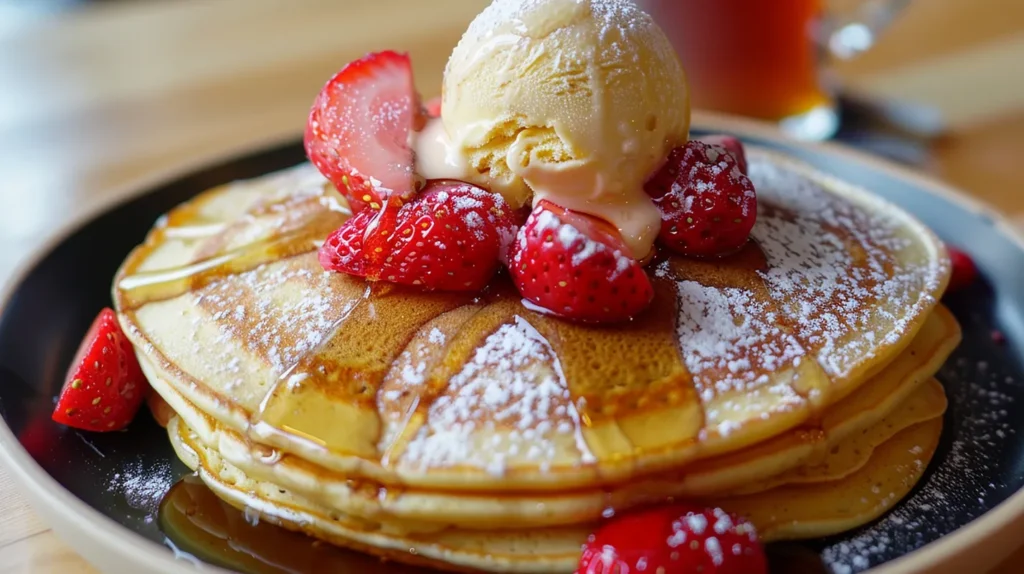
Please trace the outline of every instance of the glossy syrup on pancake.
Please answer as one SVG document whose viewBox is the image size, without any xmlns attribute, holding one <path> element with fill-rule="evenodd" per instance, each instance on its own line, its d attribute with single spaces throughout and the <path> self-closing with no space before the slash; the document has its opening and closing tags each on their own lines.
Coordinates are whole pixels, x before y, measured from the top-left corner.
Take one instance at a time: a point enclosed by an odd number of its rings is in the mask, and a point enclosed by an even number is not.
<svg viewBox="0 0 1024 574">
<path fill-rule="evenodd" d="M 561 489 L 612 483 L 750 445 L 799 425 L 846 395 L 891 361 L 914 336 L 944 285 L 947 271 L 935 238 L 900 211 L 774 156 L 752 154 L 752 170 L 766 207 L 746 252 L 712 266 L 675 259 L 660 264 L 655 275 L 660 304 L 627 327 L 583 327 L 532 313 L 512 298 L 503 278 L 482 295 L 418 294 L 395 288 L 369 288 L 359 280 L 321 273 L 312 253 L 284 258 L 267 243 L 313 248 L 309 233 L 273 231 L 301 211 L 266 207 L 302 201 L 344 218 L 342 211 L 322 207 L 334 200 L 329 185 L 300 168 L 277 178 L 238 185 L 203 196 L 160 228 L 131 256 L 118 277 L 115 294 L 128 334 L 164 378 L 204 411 L 254 440 L 338 471 L 385 483 L 480 490 Z M 214 229 L 218 220 L 225 225 L 213 235 L 179 229 Z"/>
<path fill-rule="evenodd" d="M 176 449 L 187 464 L 198 469 L 204 481 L 233 506 L 244 508 L 246 517 L 260 516 L 291 529 L 298 529 L 327 540 L 402 561 L 420 562 L 444 560 L 443 569 L 479 568 L 485 570 L 528 572 L 569 572 L 574 567 L 580 544 L 592 527 L 536 528 L 526 531 L 474 531 L 456 530 L 431 533 L 405 533 L 389 525 L 367 522 L 320 508 L 272 484 L 253 480 L 222 460 L 217 452 L 199 445 L 186 427 L 174 419 L 169 429 Z M 931 457 L 943 423 L 940 417 L 909 425 L 879 446 L 867 464 L 839 480 L 828 480 L 811 486 L 783 487 L 770 491 L 712 502 L 751 517 L 765 540 L 826 536 L 869 521 L 894 504 L 917 481 Z M 941 394 L 941 387 L 933 384 L 932 388 Z"/>
<path fill-rule="evenodd" d="M 762 203 L 752 242 L 734 256 L 714 262 L 668 257 L 652 267 L 656 298 L 651 310 L 627 325 L 595 328 L 557 320 L 526 309 L 503 276 L 477 294 L 422 293 L 321 271 L 314 252 L 325 232 L 349 216 L 338 194 L 308 166 L 211 191 L 169 215 L 127 260 L 114 284 L 121 319 L 152 382 L 180 415 L 172 420 L 171 439 L 178 453 L 221 498 L 258 516 L 339 544 L 406 561 L 435 561 L 438 566 L 539 572 L 570 570 L 601 506 L 582 513 L 562 512 L 582 492 L 607 492 L 603 507 L 626 510 L 651 499 L 613 499 L 611 492 L 669 472 L 680 472 L 681 496 L 697 494 L 688 478 L 730 456 L 740 463 L 703 473 L 707 480 L 736 488 L 809 462 L 831 442 L 878 422 L 933 373 L 959 335 L 934 308 L 949 274 L 941 246 L 931 233 L 900 210 L 786 158 L 752 150 L 750 171 Z M 819 504 L 787 510 L 805 514 L 798 536 L 830 533 L 874 518 L 884 505 L 852 506 L 830 492 L 864 492 L 861 476 L 873 467 L 871 458 L 846 457 L 815 476 L 824 497 Z M 766 524 L 767 538 L 792 536 L 795 532 L 770 525 L 769 512 L 785 485 L 762 483 L 762 491 L 728 499 Z M 904 416 L 899 426 L 864 443 L 880 458 L 911 423 L 936 437 L 941 427 Z M 494 509 L 490 522 L 445 515 L 448 508 L 482 511 L 489 498 Z M 550 515 L 523 523 L 516 503 L 547 509 Z M 843 517 L 813 512 L 836 503 L 849 509 Z M 921 473 L 903 473 L 901 485 L 909 488 Z M 288 468 L 304 470 L 287 475 L 265 474 Z M 364 489 L 380 507 L 366 506 Z M 724 470 L 734 482 L 713 480 Z"/>
<path fill-rule="evenodd" d="M 395 574 L 422 574 L 437 573 L 433 569 L 383 561 L 376 557 L 335 546 L 266 522 L 247 520 L 243 512 L 222 501 L 197 477 L 189 477 L 172 486 L 161 504 L 159 518 L 160 528 L 179 550 L 211 564 L 250 574 L 309 574 L 323 572 Z M 817 553 L 802 546 L 789 543 L 769 543 L 766 548 L 770 561 L 770 574 L 824 574 L 828 571 Z"/>
<path fill-rule="evenodd" d="M 172 486 L 161 502 L 158 518 L 161 529 L 181 553 L 185 552 L 205 562 L 249 574 L 308 574 L 324 572 L 379 572 L 383 574 L 425 574 L 434 570 L 397 563 L 385 563 L 375 556 L 328 544 L 298 532 L 290 531 L 265 521 L 255 519 L 222 501 L 196 476 L 188 476 Z"/>
<path fill-rule="evenodd" d="M 815 462 L 866 429 L 875 428 L 895 416 L 902 422 L 891 430 L 895 433 L 908 425 L 939 415 L 945 407 L 940 386 L 927 380 L 959 341 L 957 321 L 941 306 L 930 316 L 919 334 L 892 364 L 824 414 L 819 423 L 797 428 L 743 450 L 699 461 L 682 469 L 605 488 L 573 491 L 484 493 L 400 488 L 338 474 L 288 454 L 283 455 L 250 441 L 223 426 L 188 402 L 183 395 L 156 377 L 150 377 L 154 389 L 163 394 L 204 445 L 216 448 L 225 460 L 252 478 L 277 484 L 325 507 L 372 520 L 382 516 L 402 519 L 406 527 L 430 532 L 454 523 L 463 528 L 516 528 L 572 523 L 597 519 L 609 508 L 623 509 L 668 498 L 691 498 L 727 494 L 772 482 L 778 474 Z M 914 419 L 899 414 L 922 393 L 929 397 L 928 390 L 939 399 L 924 404 Z"/>
</svg>

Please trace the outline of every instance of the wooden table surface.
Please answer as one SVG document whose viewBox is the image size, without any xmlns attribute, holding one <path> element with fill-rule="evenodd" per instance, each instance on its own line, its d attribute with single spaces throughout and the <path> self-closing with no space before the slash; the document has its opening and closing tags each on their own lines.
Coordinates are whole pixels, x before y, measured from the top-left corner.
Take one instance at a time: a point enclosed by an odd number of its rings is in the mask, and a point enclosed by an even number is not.
<svg viewBox="0 0 1024 574">
<path fill-rule="evenodd" d="M 152 0 L 145 2 L 105 2 L 41 17 L 24 16 L 13 3 L 0 0 L 0 265 L 2 278 L 66 223 L 87 217 L 131 191 L 132 184 L 192 162 L 299 135 L 313 94 L 340 65 L 365 52 L 384 48 L 407 49 L 413 54 L 417 83 L 425 96 L 438 94 L 443 64 L 465 25 L 487 0 L 447 0 L 443 3 L 414 0 Z M 928 104 L 942 111 L 949 129 L 934 145 L 933 172 L 1024 222 L 1024 72 L 1024 3 L 1017 0 L 922 0 L 911 5 L 870 54 L 839 66 L 840 77 L 856 92 Z M 37 519 L 0 467 L 0 571 L 74 574 L 94 571 Z M 995 572 L 1019 572 L 1024 549 Z"/>
</svg>

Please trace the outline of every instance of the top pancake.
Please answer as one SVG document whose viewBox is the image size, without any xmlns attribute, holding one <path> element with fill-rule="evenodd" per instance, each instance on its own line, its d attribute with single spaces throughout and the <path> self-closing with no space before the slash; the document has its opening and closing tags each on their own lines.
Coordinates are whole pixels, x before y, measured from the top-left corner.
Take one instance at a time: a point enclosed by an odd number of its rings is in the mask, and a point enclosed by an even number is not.
<svg viewBox="0 0 1024 574">
<path fill-rule="evenodd" d="M 217 188 L 172 211 L 129 257 L 115 280 L 114 297 L 124 328 L 150 371 L 216 420 L 258 442 L 348 475 L 419 488 L 497 490 L 563 489 L 612 483 L 743 448 L 800 425 L 851 392 L 888 363 L 908 344 L 936 303 L 949 277 L 945 249 L 927 229 L 897 207 L 785 157 L 751 148 L 750 174 L 759 194 L 758 220 L 747 248 L 721 261 L 666 257 L 651 268 L 656 296 L 651 308 L 627 325 L 582 326 L 526 310 L 507 278 L 500 275 L 483 294 L 425 293 L 322 271 L 314 253 L 320 241 L 347 217 L 343 198 L 309 166 Z"/>
</svg>

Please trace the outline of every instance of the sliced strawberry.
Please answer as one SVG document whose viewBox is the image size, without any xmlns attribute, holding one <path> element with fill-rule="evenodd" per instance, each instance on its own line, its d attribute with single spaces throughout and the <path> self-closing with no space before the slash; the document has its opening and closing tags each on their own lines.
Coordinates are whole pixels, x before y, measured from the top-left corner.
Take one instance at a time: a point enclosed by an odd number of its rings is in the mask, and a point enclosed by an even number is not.
<svg viewBox="0 0 1024 574">
<path fill-rule="evenodd" d="M 130 343 L 120 328 L 116 315 L 110 308 L 104 308 L 96 318 L 82 342 L 70 367 L 52 417 L 54 421 L 76 428 L 91 431 L 109 431 L 122 429 L 130 423 L 145 398 L 148 386 Z"/>
<path fill-rule="evenodd" d="M 418 286 L 426 290 L 469 291 L 482 289 L 496 272 L 516 234 L 514 215 L 501 196 L 462 182 L 448 181 L 431 181 L 411 202 L 403 204 L 393 197 L 382 210 L 361 212 L 349 220 L 326 241 L 320 252 L 320 262 L 325 269 L 363 276 L 370 280 Z"/>
<path fill-rule="evenodd" d="M 954 292 L 967 288 L 977 280 L 978 274 L 978 270 L 972 258 L 966 253 L 958 249 L 951 247 L 947 247 L 952 269 L 947 291 Z"/>
<path fill-rule="evenodd" d="M 368 55 L 347 65 L 328 81 L 314 102 L 305 130 L 304 143 L 309 160 L 348 200 L 354 212 L 373 204 L 379 208 L 387 197 L 394 195 L 403 199 L 409 199 L 415 192 L 413 153 L 409 144 L 409 134 L 421 119 L 420 103 L 414 89 L 411 65 L 407 55 L 386 51 Z"/>
<path fill-rule="evenodd" d="M 589 537 L 584 547 L 577 574 L 608 574 L 645 571 L 666 574 L 767 574 L 767 561 L 751 524 L 719 509 L 705 509 L 682 506 L 655 509 L 614 518 Z"/>
<path fill-rule="evenodd" d="M 366 209 L 356 213 L 345 222 L 341 227 L 330 234 L 320 249 L 318 254 L 321 265 L 324 269 L 362 277 L 367 275 L 367 263 L 364 257 L 364 238 L 369 225 L 379 212 L 371 209 Z"/>
<path fill-rule="evenodd" d="M 441 107 L 442 99 L 438 96 L 427 101 L 424 106 L 426 113 L 429 117 L 436 118 L 441 117 Z"/>
<path fill-rule="evenodd" d="M 512 251 L 511 274 L 522 296 L 531 303 L 555 315 L 574 320 L 597 323 L 623 321 L 634 317 L 649 305 L 654 293 L 649 279 L 640 264 L 635 260 L 615 229 L 603 221 L 566 210 L 543 199 L 537 205 L 519 232 Z"/>
<path fill-rule="evenodd" d="M 748 174 L 748 166 L 745 153 L 745 150 L 741 141 L 736 137 L 720 134 L 702 136 L 700 140 L 707 144 L 722 147 L 729 153 L 731 153 L 736 160 L 742 174 Z"/>
<path fill-rule="evenodd" d="M 659 238 L 665 246 L 683 255 L 702 256 L 722 255 L 737 250 L 745 244 L 756 219 L 756 194 L 751 180 L 740 171 L 736 158 L 722 148 L 691 140 L 685 146 L 672 151 L 666 164 L 644 187 L 662 213 L 662 227 Z"/>
</svg>

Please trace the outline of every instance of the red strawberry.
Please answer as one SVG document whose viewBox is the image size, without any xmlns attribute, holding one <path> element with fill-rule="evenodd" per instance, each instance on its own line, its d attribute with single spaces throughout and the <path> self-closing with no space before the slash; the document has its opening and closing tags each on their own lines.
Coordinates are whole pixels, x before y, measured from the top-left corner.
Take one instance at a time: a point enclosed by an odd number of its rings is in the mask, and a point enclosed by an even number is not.
<svg viewBox="0 0 1024 574">
<path fill-rule="evenodd" d="M 148 386 L 131 345 L 120 328 L 115 312 L 105 307 L 96 318 L 82 342 L 70 367 L 63 387 L 52 415 L 54 421 L 76 428 L 91 431 L 109 431 L 122 429 L 130 423 L 145 398 Z"/>
<path fill-rule="evenodd" d="M 441 109 L 442 99 L 439 97 L 435 97 L 425 103 L 424 107 L 428 116 L 433 118 L 437 118 L 441 116 Z"/>
<path fill-rule="evenodd" d="M 739 139 L 732 136 L 718 134 L 705 136 L 699 139 L 704 143 L 721 147 L 733 155 L 736 160 L 742 174 L 748 174 L 748 166 L 743 145 Z"/>
<path fill-rule="evenodd" d="M 639 262 L 632 258 L 628 249 L 615 229 L 603 221 L 566 210 L 543 199 L 537 205 L 518 234 L 512 253 L 511 274 L 522 296 L 530 302 L 555 315 L 584 322 L 610 322 L 626 320 L 635 316 L 649 305 L 654 294 L 650 281 Z"/>
<path fill-rule="evenodd" d="M 30 416 L 26 425 L 17 434 L 18 440 L 27 451 L 36 459 L 40 459 L 53 449 L 58 442 L 60 429 L 53 424 L 51 420 L 40 413 L 33 412 Z"/>
<path fill-rule="evenodd" d="M 952 247 L 946 246 L 952 266 L 951 275 L 947 291 L 954 292 L 967 288 L 977 280 L 978 274 L 978 270 L 972 258 L 964 252 Z"/>
<path fill-rule="evenodd" d="M 431 181 L 411 202 L 403 204 L 395 198 L 390 199 L 383 210 L 360 212 L 331 235 L 320 251 L 320 261 L 325 269 L 363 276 L 370 280 L 420 286 L 426 290 L 471 291 L 482 289 L 496 272 L 516 232 L 512 212 L 501 196 L 462 182 L 448 181 Z"/>
<path fill-rule="evenodd" d="M 318 254 L 320 263 L 324 269 L 341 272 L 361 277 L 365 277 L 367 273 L 367 263 L 363 256 L 364 238 L 368 226 L 377 216 L 379 212 L 372 209 L 366 209 L 356 213 L 345 222 L 341 227 L 330 234 L 320 249 Z"/>
<path fill-rule="evenodd" d="M 667 574 L 767 574 L 767 561 L 751 524 L 719 509 L 703 509 L 679 506 L 662 508 L 615 518 L 591 535 L 584 547 L 577 574 L 609 574 L 646 571 Z"/>
<path fill-rule="evenodd" d="M 666 164 L 645 186 L 647 193 L 652 196 L 662 215 L 662 227 L 659 238 L 667 247 L 683 255 L 704 256 L 722 255 L 738 249 L 746 242 L 756 219 L 756 194 L 751 180 L 741 173 L 736 159 L 729 153 L 723 153 L 722 148 L 691 140 L 685 146 L 672 151 Z"/>
<path fill-rule="evenodd" d="M 304 141 L 308 157 L 323 175 L 348 199 L 353 211 L 360 211 L 367 205 L 376 204 L 378 209 L 391 194 L 407 200 L 415 191 L 415 181 L 413 153 L 409 145 L 409 133 L 422 121 L 420 103 L 414 89 L 411 65 L 407 55 L 386 51 L 368 55 L 347 65 L 328 81 L 314 102 L 306 127 Z"/>
</svg>

